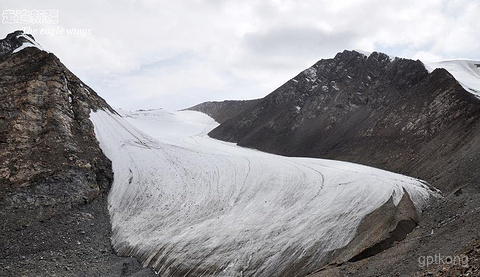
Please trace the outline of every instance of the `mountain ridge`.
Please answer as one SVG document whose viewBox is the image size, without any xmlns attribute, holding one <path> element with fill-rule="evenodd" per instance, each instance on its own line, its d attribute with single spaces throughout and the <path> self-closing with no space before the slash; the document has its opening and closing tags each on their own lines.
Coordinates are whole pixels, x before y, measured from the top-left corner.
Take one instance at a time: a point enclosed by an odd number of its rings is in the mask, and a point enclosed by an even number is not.
<svg viewBox="0 0 480 277">
<path fill-rule="evenodd" d="M 473 147 L 472 138 L 461 138 L 464 134 L 468 136 L 476 133 L 468 129 L 479 128 L 480 102 L 472 94 L 464 90 L 446 69 L 436 69 L 429 74 L 422 62 L 396 58 L 392 61 L 386 54 L 373 53 L 368 59 L 362 54 L 352 51 L 344 51 L 332 59 L 321 60 L 312 67 L 300 73 L 263 99 L 252 104 L 253 108 L 242 110 L 208 134 L 212 137 L 244 146 L 282 155 L 330 158 L 360 163 L 420 178 L 432 182 L 440 173 L 431 168 L 415 169 L 418 164 L 414 159 L 425 159 L 429 154 L 434 161 L 439 154 L 431 153 L 436 144 L 447 145 L 448 149 L 439 152 L 453 151 L 454 146 L 447 142 L 453 138 L 441 139 L 445 135 L 455 136 L 452 130 L 456 128 L 457 136 Z M 436 185 L 441 189 L 448 192 L 458 189 L 460 185 L 452 185 L 452 178 Z M 309 76 L 320 68 L 323 75 L 314 81 Z M 476 176 L 474 170 L 464 170 L 458 175 Z M 412 148 L 410 153 L 405 153 L 404 148 Z M 201 104 L 191 109 L 200 110 Z"/>
</svg>

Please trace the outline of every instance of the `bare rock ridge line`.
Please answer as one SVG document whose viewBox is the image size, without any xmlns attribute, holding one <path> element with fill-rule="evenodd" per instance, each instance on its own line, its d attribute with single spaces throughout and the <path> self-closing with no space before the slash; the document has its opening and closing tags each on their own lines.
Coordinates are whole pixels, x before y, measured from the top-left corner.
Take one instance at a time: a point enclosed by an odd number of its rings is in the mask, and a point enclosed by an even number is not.
<svg viewBox="0 0 480 277">
<path fill-rule="evenodd" d="M 429 74 L 422 62 L 398 58 L 391 60 L 387 55 L 374 52 L 369 57 L 354 51 L 345 51 L 330 59 L 322 60 L 290 80 L 263 99 L 244 102 L 239 106 L 236 101 L 221 103 L 203 103 L 190 109 L 204 111 L 223 123 L 209 133 L 211 137 L 272 153 L 290 156 L 317 157 L 356 162 L 423 179 L 448 193 L 462 187 L 475 190 L 480 189 L 474 182 L 480 178 L 480 172 L 475 169 L 480 161 L 479 141 L 480 135 L 480 100 L 468 92 L 445 69 L 437 69 Z M 224 113 L 234 104 L 235 113 Z"/>
<path fill-rule="evenodd" d="M 89 87 L 66 68 L 55 55 L 42 50 L 31 35 L 16 31 L 0 41 L 0 216 L 2 224 L 0 231 L 1 250 L 0 259 L 1 276 L 41 275 L 45 276 L 55 274 L 64 276 L 81 274 L 92 275 L 98 274 L 108 276 L 115 276 L 114 272 L 122 272 L 122 262 L 113 254 L 109 245 L 110 226 L 106 206 L 106 197 L 113 179 L 111 164 L 99 147 L 89 115 L 92 110 L 107 110 L 113 113 L 113 109 Z M 125 259 L 125 274 L 131 272 L 131 268 L 140 268 L 131 261 Z M 94 257 L 105 264 L 94 265 Z"/>
<path fill-rule="evenodd" d="M 229 119 L 234 117 L 243 111 L 253 108 L 257 104 L 261 102 L 261 98 L 256 100 L 250 100 L 240 101 L 242 100 L 234 101 L 209 102 L 199 104 L 188 109 L 189 110 L 193 110 L 205 113 L 216 120 L 218 123 L 223 123 Z"/>
</svg>

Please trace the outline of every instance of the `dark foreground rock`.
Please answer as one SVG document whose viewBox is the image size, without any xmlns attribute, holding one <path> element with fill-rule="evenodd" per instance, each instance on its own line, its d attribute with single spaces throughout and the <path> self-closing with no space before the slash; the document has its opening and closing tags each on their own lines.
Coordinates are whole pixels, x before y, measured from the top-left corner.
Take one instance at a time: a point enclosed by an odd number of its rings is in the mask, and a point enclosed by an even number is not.
<svg viewBox="0 0 480 277">
<path fill-rule="evenodd" d="M 339 264 L 330 264 L 310 276 L 314 277 L 327 276 L 436 276 L 479 276 L 480 236 L 479 232 L 480 210 L 478 206 L 480 199 L 480 194 L 464 194 L 457 196 L 453 195 L 438 201 L 429 207 L 422 215 L 422 219 L 417 227 L 403 240 L 397 243 L 392 247 L 375 255 L 356 262 L 347 262 Z M 448 256 L 453 260 L 449 261 Z M 427 263 L 430 258 L 431 263 Z"/>
<path fill-rule="evenodd" d="M 93 126 L 89 119 L 90 110 L 106 109 L 114 112 L 107 103 L 73 74 L 52 54 L 31 46 L 13 54 L 14 49 L 34 38 L 17 31 L 0 42 L 0 211 L 0 242 L 2 250 L 0 254 L 0 276 L 123 276 L 116 268 L 125 266 L 124 275 L 142 269 L 137 263 L 129 259 L 124 261 L 116 257 L 108 245 L 110 229 L 106 197 L 113 179 L 111 163 L 102 152 L 95 137 Z"/>
<path fill-rule="evenodd" d="M 20 227 L 16 230 L 9 230 L 9 232 L 0 231 L 0 246 L 2 250 L 0 257 L 0 276 L 96 276 L 100 277 L 107 276 L 134 276 L 139 277 L 156 276 L 151 270 L 143 267 L 133 258 L 125 258 L 116 256 L 110 244 L 110 233 L 111 229 L 108 212 L 106 208 L 106 196 L 99 196 L 90 203 L 76 206 L 54 217 L 33 223 L 27 227 Z"/>
</svg>

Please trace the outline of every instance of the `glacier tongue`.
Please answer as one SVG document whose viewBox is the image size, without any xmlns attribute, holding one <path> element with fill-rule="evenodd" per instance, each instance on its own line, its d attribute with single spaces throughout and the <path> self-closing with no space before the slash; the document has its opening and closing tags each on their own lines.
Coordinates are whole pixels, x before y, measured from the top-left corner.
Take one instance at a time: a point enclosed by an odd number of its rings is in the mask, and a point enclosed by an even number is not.
<svg viewBox="0 0 480 277">
<path fill-rule="evenodd" d="M 280 276 L 291 266 L 304 273 L 316 269 L 327 261 L 329 252 L 344 247 L 353 239 L 357 228 L 364 217 L 392 198 L 395 204 L 399 202 L 405 189 L 419 210 L 423 208 L 432 193 L 428 187 L 416 179 L 356 164 L 318 159 L 284 157 L 244 148 L 210 138 L 205 134 L 217 124 L 205 114 L 191 111 L 177 112 L 154 111 L 124 112 L 122 117 L 104 111 L 92 112 L 91 117 L 100 146 L 113 163 L 114 183 L 109 195 L 109 210 L 113 227 L 112 244 L 119 254 L 134 256 L 147 265 L 155 268 L 161 276 Z"/>
</svg>

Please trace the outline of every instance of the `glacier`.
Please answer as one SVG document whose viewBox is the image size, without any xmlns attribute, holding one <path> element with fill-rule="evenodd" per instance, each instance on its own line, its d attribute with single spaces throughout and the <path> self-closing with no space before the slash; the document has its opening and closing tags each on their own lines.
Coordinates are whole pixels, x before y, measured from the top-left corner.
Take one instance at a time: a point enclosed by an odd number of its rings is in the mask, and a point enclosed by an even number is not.
<svg viewBox="0 0 480 277">
<path fill-rule="evenodd" d="M 112 161 L 114 180 L 108 200 L 112 226 L 112 245 L 120 255 L 134 256 L 146 266 L 152 267 L 162 276 L 282 276 L 291 268 L 304 275 L 325 264 L 333 251 L 346 246 L 355 236 L 356 231 L 363 218 L 390 200 L 397 205 L 406 191 L 419 212 L 436 192 L 417 179 L 357 164 L 321 159 L 284 157 L 241 147 L 234 144 L 208 138 L 207 133 L 219 124 L 203 113 L 191 111 L 156 110 L 130 112 L 119 110 L 117 114 L 99 110 L 90 114 L 100 146 L 108 158 Z"/>
</svg>

